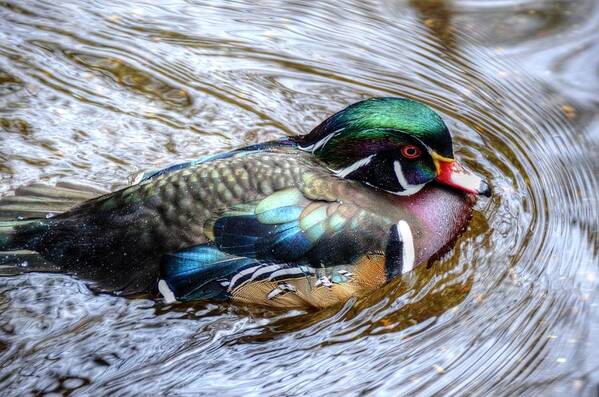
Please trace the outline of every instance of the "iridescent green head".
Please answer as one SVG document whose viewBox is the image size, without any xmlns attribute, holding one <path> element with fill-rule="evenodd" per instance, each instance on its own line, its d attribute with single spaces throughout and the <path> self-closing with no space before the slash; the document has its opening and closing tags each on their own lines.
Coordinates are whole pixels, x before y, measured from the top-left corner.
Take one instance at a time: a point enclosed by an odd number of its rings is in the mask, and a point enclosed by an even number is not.
<svg viewBox="0 0 599 397">
<path fill-rule="evenodd" d="M 489 189 L 477 176 L 465 173 L 453 159 L 452 139 L 447 127 L 439 115 L 426 105 L 404 98 L 372 98 L 352 105 L 328 118 L 307 135 L 297 138 L 301 148 L 311 152 L 339 177 L 361 181 L 366 184 L 399 195 L 410 195 L 416 193 L 427 183 L 435 179 L 439 181 L 473 193 L 479 193 Z M 466 177 L 475 179 L 465 181 L 461 180 Z"/>
</svg>

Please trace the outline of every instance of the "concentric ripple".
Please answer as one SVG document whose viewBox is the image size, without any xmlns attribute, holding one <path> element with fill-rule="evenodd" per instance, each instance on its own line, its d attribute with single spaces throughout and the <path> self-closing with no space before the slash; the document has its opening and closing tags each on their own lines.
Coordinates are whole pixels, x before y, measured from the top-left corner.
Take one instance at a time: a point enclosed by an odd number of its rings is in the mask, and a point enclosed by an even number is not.
<svg viewBox="0 0 599 397">
<path fill-rule="evenodd" d="M 470 228 L 447 256 L 362 300 L 314 313 L 278 313 L 212 305 L 163 306 L 160 302 L 93 294 L 82 282 L 61 274 L 31 273 L 0 278 L 0 389 L 11 395 L 58 393 L 73 395 L 205 394 L 242 395 L 368 394 L 391 395 L 492 395 L 593 394 L 599 382 L 599 328 L 597 212 L 597 143 L 599 139 L 598 8 L 594 1 L 468 0 L 289 2 L 216 1 L 118 2 L 99 0 L 94 2 L 0 1 L 0 195 L 34 180 L 83 179 L 106 188 L 122 185 L 136 172 L 244 144 L 308 131 L 324 116 L 365 97 L 397 95 L 418 99 L 440 111 L 453 132 L 458 158 L 493 181 L 494 198 L 480 200 Z"/>
</svg>

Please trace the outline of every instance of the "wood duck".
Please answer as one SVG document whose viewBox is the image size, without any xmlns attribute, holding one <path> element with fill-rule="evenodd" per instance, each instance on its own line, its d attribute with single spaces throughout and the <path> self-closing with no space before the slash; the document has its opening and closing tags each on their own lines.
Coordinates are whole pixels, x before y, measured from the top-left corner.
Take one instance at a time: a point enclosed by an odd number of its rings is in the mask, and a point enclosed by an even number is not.
<svg viewBox="0 0 599 397">
<path fill-rule="evenodd" d="M 0 223 L 0 251 L 30 250 L 61 266 L 63 270 L 93 282 L 98 288 L 124 294 L 158 289 L 166 300 L 190 301 L 197 300 L 224 301 L 283 308 L 326 307 L 369 292 L 445 251 L 469 223 L 476 194 L 491 195 L 488 185 L 480 178 L 462 168 L 454 158 L 451 135 L 441 117 L 425 105 L 405 98 L 374 98 L 355 103 L 325 120 L 308 134 L 257 144 L 148 173 L 138 182 L 121 190 L 90 198 L 55 216 Z M 37 188 L 28 194 L 76 201 L 89 196 L 70 187 L 47 191 Z M 0 202 L 0 211 L 16 207 L 25 210 L 28 202 L 17 195 Z"/>
</svg>

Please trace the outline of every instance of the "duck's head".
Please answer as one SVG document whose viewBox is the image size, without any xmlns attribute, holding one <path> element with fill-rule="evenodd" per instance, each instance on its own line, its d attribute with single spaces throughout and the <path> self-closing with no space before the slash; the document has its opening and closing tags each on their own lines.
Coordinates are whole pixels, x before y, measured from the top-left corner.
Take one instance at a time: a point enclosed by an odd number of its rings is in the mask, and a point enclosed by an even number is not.
<svg viewBox="0 0 599 397">
<path fill-rule="evenodd" d="M 398 195 L 410 195 L 416 193 L 429 182 L 434 180 L 469 193 L 490 195 L 489 185 L 479 177 L 465 170 L 454 158 L 451 136 L 447 127 L 439 115 L 426 105 L 405 98 L 373 98 L 356 103 L 335 114 L 324 121 L 307 135 L 298 138 L 299 145 L 304 150 L 311 152 L 339 177 L 356 180 L 376 188 Z"/>
</svg>

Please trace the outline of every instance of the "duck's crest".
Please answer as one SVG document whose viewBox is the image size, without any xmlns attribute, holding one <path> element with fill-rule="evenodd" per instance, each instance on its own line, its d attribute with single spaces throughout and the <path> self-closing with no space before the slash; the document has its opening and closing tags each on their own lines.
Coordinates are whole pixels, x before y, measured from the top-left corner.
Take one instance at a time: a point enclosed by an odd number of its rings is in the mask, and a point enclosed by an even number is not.
<svg viewBox="0 0 599 397">
<path fill-rule="evenodd" d="M 413 136 L 425 142 L 440 154 L 446 157 L 453 157 L 451 137 L 445 124 L 439 115 L 427 106 L 407 98 L 384 97 L 380 98 L 373 98 L 358 102 L 331 116 L 315 128 L 309 134 L 295 138 L 303 150 L 309 150 L 315 153 L 334 137 L 341 133 L 349 135 L 358 131 L 387 129 L 408 132 Z"/>
</svg>

